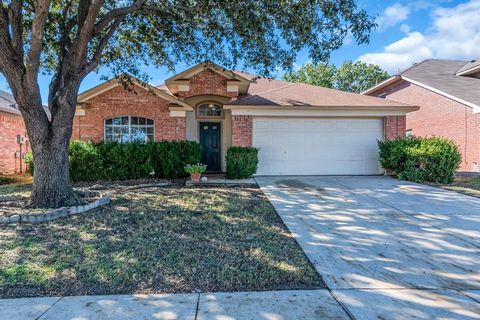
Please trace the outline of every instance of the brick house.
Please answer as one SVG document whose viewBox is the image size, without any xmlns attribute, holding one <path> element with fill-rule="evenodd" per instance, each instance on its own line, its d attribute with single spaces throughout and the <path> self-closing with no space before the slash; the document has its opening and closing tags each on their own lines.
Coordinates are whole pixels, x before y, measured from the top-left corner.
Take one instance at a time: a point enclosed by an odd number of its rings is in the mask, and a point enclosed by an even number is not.
<svg viewBox="0 0 480 320">
<path fill-rule="evenodd" d="M 480 172 L 480 61 L 461 61 L 430 59 L 417 64 L 362 93 L 363 94 L 387 99 L 393 101 L 420 106 L 420 110 L 407 114 L 406 121 L 407 133 L 417 136 L 437 136 L 450 138 L 460 147 L 462 156 L 462 162 L 459 170 L 469 172 Z"/>
<path fill-rule="evenodd" d="M 377 174 L 382 172 L 378 162 L 377 140 L 405 134 L 405 114 L 418 108 L 406 104 L 304 84 L 259 78 L 253 75 L 237 71 L 229 71 L 209 61 L 194 66 L 166 80 L 164 84 L 156 87 L 134 79 L 128 90 L 116 79 L 105 82 L 79 95 L 73 131 L 73 139 L 98 141 L 105 140 L 125 141 L 180 140 L 185 139 L 198 141 L 202 149 L 202 162 L 208 165 L 207 171 L 225 171 L 225 151 L 231 146 L 255 146 L 260 148 L 258 174 Z"/>
<path fill-rule="evenodd" d="M 12 174 L 25 172 L 26 168 L 23 158 L 24 154 L 28 151 L 29 147 L 28 143 L 28 139 L 24 139 L 27 135 L 22 116 L 16 106 L 15 101 L 12 95 L 3 91 L 0 91 L 0 173 L 5 174 Z"/>
<path fill-rule="evenodd" d="M 128 86 L 124 77 L 112 79 L 80 94 L 74 119 L 72 139 L 99 141 L 127 141 L 191 140 L 199 142 L 202 152 L 202 163 L 207 164 L 207 171 L 220 172 L 225 170 L 225 155 L 229 146 L 254 146 L 260 148 L 258 174 L 268 175 L 311 174 L 380 174 L 382 170 L 379 165 L 377 140 L 388 139 L 405 134 L 405 115 L 419 108 L 407 104 L 351 93 L 304 84 L 272 80 L 237 71 L 230 71 L 210 62 L 203 62 L 169 78 L 161 86 L 152 86 L 130 76 Z"/>
</svg>

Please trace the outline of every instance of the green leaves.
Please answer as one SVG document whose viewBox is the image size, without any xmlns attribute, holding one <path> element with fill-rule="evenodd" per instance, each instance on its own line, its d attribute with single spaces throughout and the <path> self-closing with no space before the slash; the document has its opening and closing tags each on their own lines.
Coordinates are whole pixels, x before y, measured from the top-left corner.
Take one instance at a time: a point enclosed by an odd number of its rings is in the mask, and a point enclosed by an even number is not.
<svg viewBox="0 0 480 320">
<path fill-rule="evenodd" d="M 257 172 L 258 158 L 258 149 L 253 147 L 231 147 L 227 150 L 226 159 L 226 177 L 229 179 L 240 179 L 250 177 Z"/>
<path fill-rule="evenodd" d="M 461 155 L 457 146 L 452 140 L 436 137 L 424 138 L 411 137 L 407 138 L 398 138 L 393 140 L 379 141 L 380 158 L 380 162 L 383 168 L 389 170 L 396 175 L 400 179 L 418 182 L 424 182 L 449 183 L 453 181 L 455 172 L 458 168 L 461 161 Z"/>
<path fill-rule="evenodd" d="M 105 1 L 95 21 L 95 27 L 103 26 L 90 35 L 88 42 L 88 59 L 92 60 L 100 43 L 107 33 L 112 23 L 104 25 L 102 20 L 112 12 L 128 8 L 121 16 L 122 21 L 103 50 L 100 66 L 107 66 L 116 74 L 127 71 L 137 76 L 141 76 L 141 64 L 172 67 L 178 61 L 193 63 L 205 60 L 211 60 L 228 68 L 233 68 L 241 61 L 246 65 L 256 68 L 260 74 L 267 75 L 277 67 L 290 68 L 299 50 L 307 49 L 310 57 L 314 63 L 327 61 L 331 51 L 340 47 L 349 32 L 358 44 L 368 42 L 370 32 L 375 26 L 374 19 L 363 10 L 357 8 L 355 1 L 315 0 L 302 1 L 288 0 L 279 2 L 275 0 L 258 1 L 236 0 L 220 2 L 183 0 L 171 2 L 151 0 L 136 8 L 133 0 L 128 1 Z M 52 2 L 43 38 L 44 42 L 42 58 L 44 70 L 54 71 L 78 36 L 76 32 L 81 26 L 76 24 L 83 20 L 78 16 L 78 12 L 88 12 L 89 8 L 80 1 L 71 1 L 57 0 Z M 23 18 L 27 26 L 34 13 L 33 7 L 25 6 Z M 27 33 L 24 40 L 28 40 L 30 31 L 27 27 Z"/>
<path fill-rule="evenodd" d="M 197 142 L 189 141 L 161 141 L 144 144 L 135 142 L 122 144 L 115 142 L 102 142 L 98 143 L 79 141 L 71 141 L 69 148 L 69 171 L 71 180 L 75 182 L 86 181 L 111 180 L 109 181 L 152 178 L 161 178 L 174 179 L 187 176 L 183 166 L 190 163 L 198 163 L 200 159 L 200 147 Z M 30 172 L 33 172 L 33 159 L 28 163 Z"/>
<path fill-rule="evenodd" d="M 301 67 L 299 70 L 287 73 L 283 77 L 284 80 L 291 82 L 299 82 L 304 83 L 351 92 L 360 93 L 373 86 L 389 78 L 388 73 L 375 64 L 367 64 L 360 61 L 355 62 L 347 61 L 338 68 L 332 64 L 322 64 L 316 65 L 308 63 Z"/>
</svg>

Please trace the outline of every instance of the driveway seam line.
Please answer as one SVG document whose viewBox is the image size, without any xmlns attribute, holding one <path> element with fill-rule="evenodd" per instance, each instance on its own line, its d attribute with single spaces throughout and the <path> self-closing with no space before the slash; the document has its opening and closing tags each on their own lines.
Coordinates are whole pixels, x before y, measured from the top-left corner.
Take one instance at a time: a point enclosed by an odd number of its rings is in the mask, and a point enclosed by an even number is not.
<svg viewBox="0 0 480 320">
<path fill-rule="evenodd" d="M 456 238 L 473 246 L 480 249 L 480 245 L 478 245 L 462 238 L 450 232 L 423 220 L 394 206 L 367 194 L 363 192 L 359 191 L 358 194 L 360 194 L 370 198 L 374 200 L 400 212 L 408 216 L 424 223 L 435 229 L 440 230 L 451 236 Z M 354 189 L 353 189 L 342 183 L 337 180 L 338 183 L 347 189 L 353 191 L 351 192 L 355 192 Z"/>
<path fill-rule="evenodd" d="M 348 309 L 335 295 L 331 289 L 327 287 L 327 289 L 329 293 L 332 297 L 338 304 L 351 320 L 356 320 L 356 318 L 354 316 Z"/>
<path fill-rule="evenodd" d="M 456 290 L 458 293 L 474 301 L 475 302 L 480 304 L 480 301 L 474 298 L 469 295 L 465 294 L 462 290 Z"/>
<path fill-rule="evenodd" d="M 199 309 L 200 297 L 201 293 L 199 291 L 197 298 L 196 306 L 195 315 L 194 319 L 197 320 L 198 316 Z"/>
<path fill-rule="evenodd" d="M 63 299 L 63 296 L 62 296 L 54 303 L 46 310 L 44 312 L 34 319 L 34 320 L 38 320 L 42 317 L 49 311 L 59 302 Z"/>
</svg>

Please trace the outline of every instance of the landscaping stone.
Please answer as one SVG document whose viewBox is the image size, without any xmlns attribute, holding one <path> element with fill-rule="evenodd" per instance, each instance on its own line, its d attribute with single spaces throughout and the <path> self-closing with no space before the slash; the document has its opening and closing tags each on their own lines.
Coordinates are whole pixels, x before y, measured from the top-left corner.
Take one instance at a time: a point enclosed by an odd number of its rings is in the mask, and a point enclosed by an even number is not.
<svg viewBox="0 0 480 320">
<path fill-rule="evenodd" d="M 46 216 L 45 219 L 47 221 L 51 221 L 56 219 L 54 214 L 51 212 L 49 212 L 49 213 L 44 216 Z"/>
<path fill-rule="evenodd" d="M 74 207 L 70 207 L 69 211 L 69 215 L 73 215 L 77 214 L 78 211 L 77 210 L 78 206 L 72 206 Z"/>
<path fill-rule="evenodd" d="M 0 224 L 12 223 L 20 221 L 25 222 L 32 223 L 36 223 L 52 221 L 69 215 L 73 215 L 85 212 L 99 207 L 110 203 L 111 200 L 109 194 L 103 194 L 96 191 L 90 192 L 79 191 L 79 194 L 85 197 L 89 195 L 100 197 L 94 201 L 84 205 L 69 207 L 70 208 L 65 207 L 49 210 L 45 212 L 41 213 L 23 213 L 6 217 L 0 218 Z"/>
<path fill-rule="evenodd" d="M 0 195 L 0 202 L 3 202 L 14 201 L 22 199 L 22 197 L 20 196 L 3 195 Z"/>
</svg>

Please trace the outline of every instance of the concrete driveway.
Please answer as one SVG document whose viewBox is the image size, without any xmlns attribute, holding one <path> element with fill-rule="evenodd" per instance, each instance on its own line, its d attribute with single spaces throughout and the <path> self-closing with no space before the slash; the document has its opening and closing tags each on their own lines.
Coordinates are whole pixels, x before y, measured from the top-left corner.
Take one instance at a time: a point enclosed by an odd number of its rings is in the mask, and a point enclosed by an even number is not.
<svg viewBox="0 0 480 320">
<path fill-rule="evenodd" d="M 353 319 L 480 319 L 480 199 L 421 185 L 400 181 L 386 177 L 256 177 L 257 181 L 325 281 L 335 298 Z"/>
</svg>

